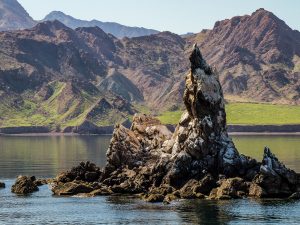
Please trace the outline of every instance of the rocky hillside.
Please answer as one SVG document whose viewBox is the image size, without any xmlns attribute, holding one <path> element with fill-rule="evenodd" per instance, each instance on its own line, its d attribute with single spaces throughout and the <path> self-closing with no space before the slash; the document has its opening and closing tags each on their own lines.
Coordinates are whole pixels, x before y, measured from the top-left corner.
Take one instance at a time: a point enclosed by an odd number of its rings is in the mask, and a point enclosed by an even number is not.
<svg viewBox="0 0 300 225">
<path fill-rule="evenodd" d="M 0 126 L 4 127 L 15 126 L 49 126 L 53 129 L 63 130 L 71 126 L 78 126 L 88 121 L 101 126 L 112 125 L 118 122 L 125 122 L 129 116 L 137 111 L 133 105 L 138 106 L 146 104 L 146 108 L 158 107 L 168 100 L 168 105 L 177 104 L 180 98 L 180 84 L 174 79 L 183 80 L 179 75 L 186 72 L 185 63 L 178 63 L 184 55 L 184 48 L 185 42 L 180 36 L 167 32 L 149 36 L 119 39 L 103 31 L 98 27 L 77 28 L 75 31 L 56 20 L 39 23 L 34 28 L 20 31 L 4 32 L 0 33 L 0 111 Z"/>
<path fill-rule="evenodd" d="M 191 51 L 191 47 L 195 41 L 199 44 L 208 62 L 216 67 L 227 101 L 248 101 L 299 104 L 300 86 L 300 39 L 299 32 L 291 29 L 282 21 L 270 12 L 260 9 L 249 16 L 235 17 L 229 20 L 217 22 L 212 30 L 205 30 L 200 33 L 183 37 L 169 32 L 163 32 L 146 36 L 119 39 L 97 27 L 84 27 L 73 29 L 56 20 L 39 23 L 34 28 L 20 31 L 0 32 L 0 126 L 50 126 L 54 129 L 65 129 L 70 126 L 77 126 L 88 123 L 99 125 L 112 125 L 117 122 L 125 122 L 128 117 L 136 111 L 154 111 L 175 110 L 182 107 L 185 76 L 189 68 L 187 56 Z"/>
<path fill-rule="evenodd" d="M 300 103 L 300 32 L 293 30 L 286 24 L 272 13 L 263 9 L 259 9 L 251 15 L 241 16 L 234 17 L 234 18 L 216 22 L 214 28 L 186 38 L 191 43 L 196 41 L 200 44 L 202 51 L 208 62 L 216 66 L 219 73 L 221 82 L 227 98 L 232 100 L 257 101 L 283 103 Z"/>
<path fill-rule="evenodd" d="M 48 21 L 57 20 L 63 23 L 67 26 L 71 28 L 75 29 L 79 27 L 92 27 L 97 26 L 107 33 L 110 33 L 119 38 L 126 37 L 135 37 L 149 35 L 154 34 L 159 32 L 159 31 L 151 29 L 147 29 L 142 27 L 131 27 L 112 22 L 103 22 L 96 20 L 87 21 L 85 20 L 80 20 L 68 15 L 67 15 L 62 12 L 58 11 L 54 11 L 50 13 L 42 20 L 44 21 Z"/>
<path fill-rule="evenodd" d="M 96 85 L 106 78 L 109 70 L 111 61 L 122 63 L 121 59 L 115 55 L 117 39 L 104 33 L 100 28 L 80 28 L 75 31 L 57 21 L 40 23 L 31 29 L 19 31 L 0 33 L 0 59 L 0 111 L 0 123 L 1 127 L 16 126 L 49 126 L 53 129 L 62 130 L 69 126 L 78 126 L 88 120 L 96 125 L 109 125 L 126 121 L 129 115 L 135 112 L 130 102 L 118 94 L 98 89 Z"/>
<path fill-rule="evenodd" d="M 7 30 L 15 30 L 33 27 L 36 23 L 30 16 L 23 7 L 19 4 L 17 0 L 0 0 L 0 31 Z"/>
</svg>

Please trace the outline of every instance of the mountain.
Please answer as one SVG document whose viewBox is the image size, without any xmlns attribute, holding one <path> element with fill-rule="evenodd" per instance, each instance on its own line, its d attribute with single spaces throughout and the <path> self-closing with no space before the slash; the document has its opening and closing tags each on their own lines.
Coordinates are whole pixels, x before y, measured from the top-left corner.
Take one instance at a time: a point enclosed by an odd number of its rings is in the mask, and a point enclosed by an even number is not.
<svg viewBox="0 0 300 225">
<path fill-rule="evenodd" d="M 75 29 L 79 27 L 91 27 L 98 26 L 107 33 L 110 33 L 116 37 L 120 38 L 127 37 L 136 37 L 154 34 L 159 33 L 159 31 L 151 29 L 147 29 L 142 27 L 131 27 L 112 22 L 103 22 L 96 20 L 87 21 L 83 20 L 76 19 L 70 16 L 58 11 L 53 11 L 46 16 L 42 21 L 52 21 L 56 20 L 60 21 L 70 28 Z M 39 21 L 34 21 L 22 6 L 17 0 L 0 0 L 0 31 L 17 30 L 31 28 L 36 25 Z"/>
<path fill-rule="evenodd" d="M 126 37 L 134 37 L 150 35 L 152 34 L 159 33 L 159 31 L 151 29 L 147 29 L 142 27 L 131 27 L 112 22 L 103 22 L 96 20 L 87 21 L 85 20 L 80 20 L 68 15 L 67 15 L 62 12 L 58 11 L 54 11 L 50 13 L 42 20 L 45 21 L 50 21 L 57 20 L 63 23 L 67 26 L 71 28 L 75 29 L 79 27 L 92 27 L 97 26 L 101 28 L 104 32 L 109 33 L 119 38 Z"/>
<path fill-rule="evenodd" d="M 74 30 L 56 20 L 42 22 L 32 28 L 19 31 L 0 32 L 0 127 L 21 126 L 48 126 L 55 130 L 64 130 L 71 126 L 77 126 L 88 123 L 101 126 L 112 125 L 118 122 L 122 123 L 126 121 L 128 117 L 137 111 L 136 107 L 153 107 L 157 104 L 165 101 L 163 94 L 170 93 L 174 85 L 174 77 L 186 71 L 179 62 L 184 55 L 184 41 L 180 36 L 168 32 L 142 37 L 118 39 L 111 34 L 107 34 L 98 27 L 88 27 L 78 28 Z M 177 102 L 177 99 L 170 103 Z"/>
<path fill-rule="evenodd" d="M 7 30 L 16 30 L 33 27 L 36 23 L 29 15 L 23 7 L 19 4 L 17 0 L 0 0 L 0 31 Z"/>
<path fill-rule="evenodd" d="M 136 112 L 130 102 L 118 95 L 110 92 L 101 92 L 95 85 L 105 78 L 108 68 L 108 61 L 113 60 L 118 61 L 114 53 L 116 47 L 114 42 L 118 41 L 115 37 L 108 35 L 99 28 L 80 28 L 75 31 L 67 27 L 58 21 L 47 22 L 37 24 L 34 28 L 20 31 L 0 32 L 0 58 L 0 126 L 4 127 L 17 126 L 47 126 L 55 130 L 63 130 L 71 126 L 79 126 L 87 122 L 104 126 L 126 121 L 129 116 Z"/>
<path fill-rule="evenodd" d="M 223 86 L 227 99 L 243 101 L 257 101 L 293 104 L 300 104 L 300 32 L 292 29 L 283 21 L 278 18 L 274 14 L 263 9 L 259 9 L 250 15 L 240 16 L 225 20 L 216 22 L 213 30 L 207 30 L 187 38 L 188 43 L 198 42 L 201 48 L 203 54 L 209 63 L 215 65 L 219 72 L 220 80 Z"/>
<path fill-rule="evenodd" d="M 16 31 L 0 32 L 0 127 L 17 126 L 48 126 L 52 129 L 68 130 L 70 126 L 97 125 L 105 126 L 124 122 L 136 111 L 157 113 L 167 110 L 176 110 L 182 108 L 185 75 L 189 68 L 188 56 L 194 43 L 198 43 L 204 57 L 209 63 L 216 66 L 227 101 L 262 102 L 293 104 L 300 104 L 300 33 L 291 29 L 271 12 L 261 9 L 251 15 L 241 16 L 217 22 L 212 30 L 204 30 L 197 34 L 190 34 L 183 37 L 170 32 L 163 32 L 146 36 L 119 39 L 111 34 L 106 33 L 98 27 L 81 27 L 74 30 L 57 20 L 41 22 L 31 29 Z"/>
</svg>

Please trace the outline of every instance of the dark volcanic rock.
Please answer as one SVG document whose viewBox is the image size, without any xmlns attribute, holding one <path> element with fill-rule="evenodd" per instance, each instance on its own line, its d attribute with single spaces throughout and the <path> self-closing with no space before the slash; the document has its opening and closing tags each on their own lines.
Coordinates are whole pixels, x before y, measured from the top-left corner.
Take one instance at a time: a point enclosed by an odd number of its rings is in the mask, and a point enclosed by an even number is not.
<svg viewBox="0 0 300 225">
<path fill-rule="evenodd" d="M 75 167 L 74 166 L 71 170 L 60 174 L 56 177 L 56 181 L 61 182 L 70 182 L 76 180 L 80 180 L 86 182 L 94 182 L 98 180 L 101 174 L 100 168 L 95 165 L 95 164 L 89 162 L 89 161 L 87 162 L 81 162 L 79 166 Z"/>
<path fill-rule="evenodd" d="M 56 188 L 52 188 L 53 193 L 56 195 L 66 196 L 75 195 L 81 193 L 89 193 L 93 191 L 94 189 L 88 184 L 86 184 L 82 182 L 81 183 L 77 182 L 69 182 L 65 183 L 59 183 L 54 187 Z"/>
<path fill-rule="evenodd" d="M 0 188 L 5 188 L 5 183 L 4 182 L 0 182 Z"/>
<path fill-rule="evenodd" d="M 11 190 L 13 193 L 26 195 L 39 190 L 39 189 L 36 183 L 35 184 L 36 179 L 34 176 L 30 177 L 26 176 L 19 176 L 16 181 L 14 185 L 12 186 Z"/>
<path fill-rule="evenodd" d="M 178 198 L 199 198 L 220 199 L 242 198 L 247 196 L 260 197 L 287 197 L 299 191 L 299 175 L 284 166 L 271 152 L 268 148 L 265 149 L 263 161 L 260 163 L 249 157 L 239 154 L 227 132 L 225 107 L 222 89 L 217 76 L 214 71 L 204 60 L 196 44 L 190 57 L 191 65 L 191 70 L 186 79 L 186 85 L 183 99 L 187 110 L 182 116 L 173 134 L 155 118 L 138 114 L 134 116 L 132 125 L 129 130 L 121 125 L 116 126 L 107 154 L 107 164 L 101 172 L 93 166 L 82 164 L 78 167 L 56 178 L 56 186 L 52 189 L 54 194 L 65 195 L 90 192 L 89 196 L 114 193 L 123 194 L 140 194 L 146 201 L 153 202 L 163 201 L 167 203 Z M 86 168 L 94 168 L 87 173 Z M 92 183 L 97 177 L 98 183 Z"/>
<path fill-rule="evenodd" d="M 51 189 L 55 195 L 74 195 L 82 193 L 89 193 L 101 187 L 97 183 L 102 173 L 99 167 L 92 163 L 88 162 L 81 162 L 79 166 L 73 168 L 69 171 L 60 174 L 51 182 L 52 186 Z"/>
<path fill-rule="evenodd" d="M 253 180 L 253 182 L 261 187 L 264 195 L 269 197 L 278 196 L 287 197 L 297 191 L 297 187 L 299 187 L 298 180 L 298 176 L 294 171 L 287 168 L 280 162 L 278 160 L 275 155 L 271 153 L 270 149 L 266 147 L 264 151 L 264 155 L 262 164 L 260 168 L 260 172 Z"/>
</svg>

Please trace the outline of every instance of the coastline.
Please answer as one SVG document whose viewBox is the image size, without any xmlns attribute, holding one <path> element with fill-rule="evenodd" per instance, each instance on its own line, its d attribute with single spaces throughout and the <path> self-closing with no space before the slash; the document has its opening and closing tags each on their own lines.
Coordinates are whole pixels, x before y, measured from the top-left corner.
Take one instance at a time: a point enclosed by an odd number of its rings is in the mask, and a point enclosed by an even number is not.
<svg viewBox="0 0 300 225">
<path fill-rule="evenodd" d="M 64 130 L 60 132 L 51 131 L 48 127 L 33 127 L 10 127 L 0 128 L 0 136 L 69 136 L 92 135 L 112 135 L 114 128 L 114 126 L 97 127 L 92 129 L 86 129 L 82 130 L 75 127 L 72 129 Z M 292 135 L 296 136 L 300 135 L 300 124 L 291 125 L 285 124 L 287 125 L 228 125 L 228 132 L 230 135 L 241 136 L 251 136 L 251 135 L 255 136 L 259 135 L 264 136 L 264 135 L 273 136 L 279 136 L 277 135 L 285 136 Z M 177 125 L 168 124 L 167 126 L 170 131 L 174 132 Z"/>
</svg>

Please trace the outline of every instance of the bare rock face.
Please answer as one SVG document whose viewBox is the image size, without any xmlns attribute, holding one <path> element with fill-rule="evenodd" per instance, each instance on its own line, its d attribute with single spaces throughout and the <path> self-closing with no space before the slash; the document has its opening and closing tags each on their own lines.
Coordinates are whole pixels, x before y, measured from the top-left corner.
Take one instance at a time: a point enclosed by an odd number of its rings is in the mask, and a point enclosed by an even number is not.
<svg viewBox="0 0 300 225">
<path fill-rule="evenodd" d="M 226 121 L 225 105 L 221 86 L 216 75 L 211 67 L 206 63 L 201 54 L 199 48 L 195 45 L 192 53 L 190 57 L 191 65 L 191 71 L 186 78 L 186 86 L 184 94 L 184 101 L 187 111 L 183 115 L 172 137 L 167 143 L 171 143 L 171 150 L 162 148 L 162 151 L 171 154 L 164 157 L 162 157 L 158 165 L 155 169 L 158 171 L 162 170 L 167 171 L 163 176 L 162 183 L 170 185 L 178 188 L 185 184 L 189 179 L 201 179 L 209 173 L 216 177 L 221 173 L 227 177 L 242 176 L 251 179 L 259 172 L 259 164 L 253 159 L 239 154 L 227 132 Z"/>
<path fill-rule="evenodd" d="M 299 183 L 298 179 L 299 175 L 294 171 L 287 168 L 277 159 L 275 155 L 271 153 L 270 149 L 266 147 L 264 151 L 264 155 L 262 164 L 260 167 L 260 173 L 253 179 L 253 183 L 259 186 L 261 190 L 257 193 L 259 194 L 253 193 L 254 196 L 260 197 L 261 193 L 266 196 L 273 197 L 271 196 L 278 197 L 287 197 L 291 195 L 295 192 L 299 191 Z"/>
<path fill-rule="evenodd" d="M 155 118 L 140 114 L 134 116 L 132 125 L 129 130 L 121 125 L 116 126 L 107 154 L 107 164 L 101 172 L 97 184 L 93 184 L 92 196 L 96 195 L 118 193 L 142 194 L 143 199 L 150 202 L 163 201 L 167 203 L 178 198 L 198 198 L 221 199 L 240 198 L 248 196 L 259 197 L 281 197 L 290 196 L 295 199 L 299 190 L 299 175 L 288 169 L 266 148 L 263 161 L 260 163 L 249 157 L 239 154 L 227 132 L 225 106 L 222 89 L 217 75 L 202 57 L 199 48 L 195 45 L 190 57 L 191 71 L 186 77 L 186 83 L 184 95 L 184 103 L 186 107 L 186 111 L 182 116 L 173 134 Z M 73 180 L 64 180 L 57 177 L 59 187 L 66 187 L 67 191 L 59 193 L 70 193 L 69 189 L 75 185 Z M 88 185 L 86 180 L 82 180 L 81 184 Z"/>
</svg>

